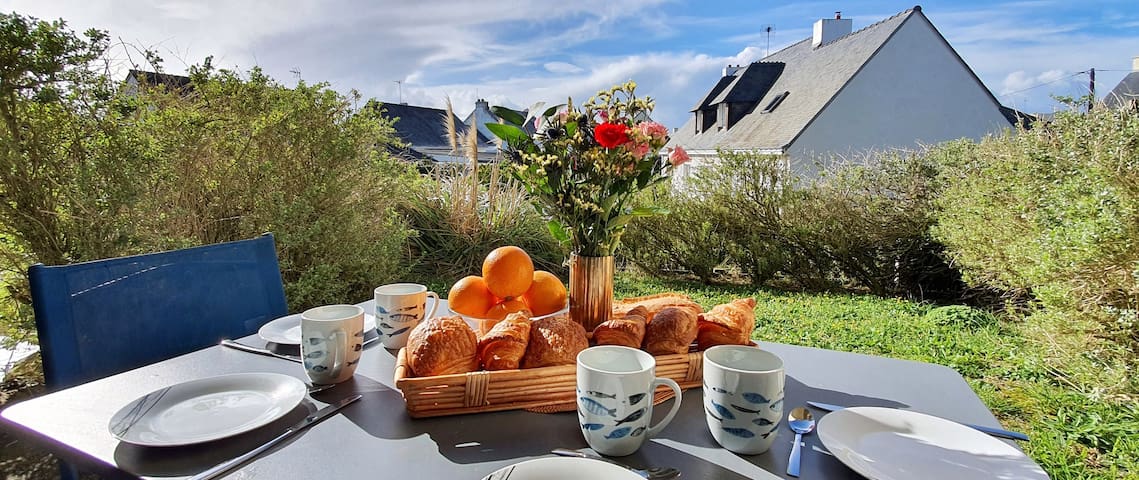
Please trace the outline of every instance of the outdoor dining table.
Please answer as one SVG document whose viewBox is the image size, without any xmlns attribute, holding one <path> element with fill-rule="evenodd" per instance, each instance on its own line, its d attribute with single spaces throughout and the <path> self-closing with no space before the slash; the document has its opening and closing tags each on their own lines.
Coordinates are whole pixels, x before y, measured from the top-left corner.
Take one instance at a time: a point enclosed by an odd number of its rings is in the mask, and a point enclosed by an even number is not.
<svg viewBox="0 0 1139 480">
<path fill-rule="evenodd" d="M 274 372 L 306 379 L 302 366 L 294 362 L 215 346 L 15 404 L 0 412 L 0 427 L 42 446 L 89 471 L 111 477 L 188 477 L 263 444 L 317 408 L 355 394 L 364 396 L 346 409 L 228 473 L 230 478 L 328 478 L 351 479 L 392 478 L 480 478 L 506 465 L 545 456 L 554 448 L 587 449 L 574 413 L 543 414 L 518 410 L 415 419 L 409 416 L 393 378 L 397 352 L 375 343 L 367 347 L 353 379 L 312 396 L 280 419 L 249 432 L 202 444 L 173 447 L 146 447 L 120 442 L 107 429 L 113 413 L 144 394 L 174 384 L 229 373 Z M 912 410 L 966 423 L 995 427 L 1001 426 L 959 373 L 940 365 L 762 341 L 759 345 L 784 359 L 786 376 L 785 409 L 815 401 L 848 406 L 886 406 Z M 634 454 L 616 459 L 635 467 L 670 466 L 680 469 L 684 479 L 783 478 L 794 437 L 783 422 L 771 450 L 755 456 L 738 455 L 720 448 L 708 431 L 699 387 L 683 393 L 681 410 L 663 431 Z M 801 479 L 862 478 L 828 453 L 815 433 L 804 436 Z M 266 343 L 255 334 L 238 341 L 261 347 Z M 656 408 L 654 423 L 668 408 Z M 373 300 L 358 304 L 372 312 Z M 795 337 L 769 340 L 795 342 Z M 817 418 L 825 413 L 813 409 Z"/>
</svg>

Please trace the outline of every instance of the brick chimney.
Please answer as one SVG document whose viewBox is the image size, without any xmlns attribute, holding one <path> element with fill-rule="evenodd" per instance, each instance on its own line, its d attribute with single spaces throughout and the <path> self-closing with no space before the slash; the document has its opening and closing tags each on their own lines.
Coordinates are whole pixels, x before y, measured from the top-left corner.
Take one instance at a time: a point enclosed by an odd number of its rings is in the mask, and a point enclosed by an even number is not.
<svg viewBox="0 0 1139 480">
<path fill-rule="evenodd" d="M 814 23 L 812 45 L 815 49 L 816 48 L 852 32 L 852 19 L 841 19 L 841 12 L 835 12 L 835 19 L 821 19 Z"/>
</svg>

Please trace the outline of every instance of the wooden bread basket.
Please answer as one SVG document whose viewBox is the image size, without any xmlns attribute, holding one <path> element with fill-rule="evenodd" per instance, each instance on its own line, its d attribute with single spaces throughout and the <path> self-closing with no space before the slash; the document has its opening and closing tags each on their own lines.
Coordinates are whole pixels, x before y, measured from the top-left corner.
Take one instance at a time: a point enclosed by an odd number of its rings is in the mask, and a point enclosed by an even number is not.
<svg viewBox="0 0 1139 480">
<path fill-rule="evenodd" d="M 518 370 L 484 371 L 420 378 L 412 377 L 405 348 L 401 348 L 398 353 L 394 382 L 403 395 L 409 415 L 414 418 L 420 418 L 519 409 L 530 409 L 576 402 L 576 368 L 574 364 Z M 656 356 L 656 376 L 669 378 L 677 382 L 682 389 L 698 387 L 702 384 L 703 352 L 694 352 Z M 669 390 L 662 386 L 659 390 Z"/>
</svg>

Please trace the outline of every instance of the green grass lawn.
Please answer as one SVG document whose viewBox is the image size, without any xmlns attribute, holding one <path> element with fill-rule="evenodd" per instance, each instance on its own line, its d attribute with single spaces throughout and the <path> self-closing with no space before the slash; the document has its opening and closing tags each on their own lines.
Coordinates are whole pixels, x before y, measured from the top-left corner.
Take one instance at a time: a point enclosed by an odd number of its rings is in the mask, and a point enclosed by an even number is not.
<svg viewBox="0 0 1139 480">
<path fill-rule="evenodd" d="M 1094 336 L 1096 326 L 1039 315 L 972 326 L 940 321 L 926 315 L 935 305 L 866 295 L 793 293 L 742 286 L 710 286 L 699 283 L 659 280 L 624 273 L 617 278 L 615 296 L 621 297 L 671 291 L 685 292 L 707 308 L 746 295 L 758 300 L 756 339 L 935 363 L 951 367 L 963 375 L 976 392 L 1006 427 L 1027 433 L 1032 440 L 1021 447 L 1055 479 L 1100 479 L 1139 478 L 1139 409 L 1134 364 L 1119 359 L 1128 357 L 1122 348 Z"/>
</svg>

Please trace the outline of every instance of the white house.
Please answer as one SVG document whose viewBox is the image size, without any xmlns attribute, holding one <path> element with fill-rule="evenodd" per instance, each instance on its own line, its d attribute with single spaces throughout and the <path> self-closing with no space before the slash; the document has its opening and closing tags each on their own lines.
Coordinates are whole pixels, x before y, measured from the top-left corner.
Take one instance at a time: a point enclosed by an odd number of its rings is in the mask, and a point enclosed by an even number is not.
<svg viewBox="0 0 1139 480">
<path fill-rule="evenodd" d="M 1132 58 L 1132 71 L 1121 80 L 1104 98 L 1104 104 L 1110 108 L 1122 108 L 1130 106 L 1132 108 L 1139 108 L 1139 56 Z"/>
<path fill-rule="evenodd" d="M 733 151 L 757 151 L 786 156 L 795 171 L 805 174 L 813 173 L 816 162 L 827 163 L 839 157 L 886 149 L 911 148 L 965 137 L 975 139 L 1010 128 L 1013 112 L 1003 107 L 921 11 L 919 5 L 852 33 L 852 20 L 836 17 L 815 22 L 813 35 L 749 65 L 725 67 L 722 77 L 694 107 L 690 119 L 671 136 L 670 146 L 682 145 L 693 159 L 693 166 L 716 159 L 717 149 Z"/>
</svg>

